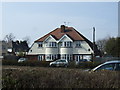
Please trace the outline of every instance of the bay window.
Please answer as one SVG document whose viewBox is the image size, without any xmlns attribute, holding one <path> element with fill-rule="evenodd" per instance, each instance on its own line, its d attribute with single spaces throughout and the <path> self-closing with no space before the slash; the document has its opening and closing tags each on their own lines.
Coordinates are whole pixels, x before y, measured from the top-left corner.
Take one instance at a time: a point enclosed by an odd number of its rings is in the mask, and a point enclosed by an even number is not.
<svg viewBox="0 0 120 90">
<path fill-rule="evenodd" d="M 72 47 L 72 42 L 68 41 L 66 42 L 62 42 L 61 47 Z"/>
<path fill-rule="evenodd" d="M 46 60 L 54 60 L 58 58 L 58 55 L 56 54 L 47 54 L 46 56 Z"/>
<path fill-rule="evenodd" d="M 71 61 L 72 59 L 72 54 L 62 54 L 61 57 L 61 59 L 67 59 L 65 60 Z"/>
<path fill-rule="evenodd" d="M 57 47 L 57 43 L 55 42 L 48 42 L 46 46 L 49 47 Z"/>
</svg>

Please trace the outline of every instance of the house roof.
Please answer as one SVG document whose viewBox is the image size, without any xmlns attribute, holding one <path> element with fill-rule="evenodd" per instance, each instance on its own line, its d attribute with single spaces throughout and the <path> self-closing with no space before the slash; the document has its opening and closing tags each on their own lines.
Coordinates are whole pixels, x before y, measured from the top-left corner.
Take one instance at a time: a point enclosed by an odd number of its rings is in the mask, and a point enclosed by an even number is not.
<svg viewBox="0 0 120 90">
<path fill-rule="evenodd" d="M 66 34 L 67 35 L 73 40 L 75 41 L 80 40 L 85 40 L 85 39 L 82 34 L 81 34 L 72 27 L 65 27 L 65 31 L 63 32 L 61 32 L 61 28 L 58 28 L 49 33 L 35 41 L 36 42 L 41 42 L 45 40 L 49 35 L 51 35 L 57 40 L 59 40 L 62 36 Z"/>
<path fill-rule="evenodd" d="M 63 33 L 62 28 L 57 28 L 44 36 L 36 40 L 35 42 L 43 42 L 47 37 L 51 35 L 53 37 L 57 40 L 61 39 L 61 37 L 65 35 L 65 34 L 74 41 L 86 41 L 93 50 L 93 43 L 84 36 L 79 32 L 72 27 L 67 27 L 63 25 L 60 25 L 65 27 L 65 31 Z M 95 50 L 95 54 L 97 55 L 101 53 L 100 52 L 97 47 L 97 45 L 94 46 Z"/>
<path fill-rule="evenodd" d="M 13 47 L 12 45 L 12 47 L 14 51 L 14 52 L 27 51 L 28 51 L 29 48 L 27 42 L 25 41 L 19 41 L 21 42 L 18 41 L 14 42 L 13 40 L 12 42 Z"/>
</svg>

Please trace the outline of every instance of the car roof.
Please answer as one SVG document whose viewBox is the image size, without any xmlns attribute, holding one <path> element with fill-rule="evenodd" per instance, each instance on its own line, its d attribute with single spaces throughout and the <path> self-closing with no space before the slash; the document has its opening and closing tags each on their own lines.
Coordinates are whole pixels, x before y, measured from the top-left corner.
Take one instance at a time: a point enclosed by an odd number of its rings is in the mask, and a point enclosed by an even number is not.
<svg viewBox="0 0 120 90">
<path fill-rule="evenodd" d="M 114 63 L 120 63 L 120 60 L 111 60 L 113 61 L 108 61 L 103 64 Z"/>
<path fill-rule="evenodd" d="M 92 69 L 93 71 L 97 69 L 103 65 L 109 64 L 112 63 L 120 63 L 120 60 L 111 60 L 113 61 L 108 61 L 103 63 Z"/>
</svg>

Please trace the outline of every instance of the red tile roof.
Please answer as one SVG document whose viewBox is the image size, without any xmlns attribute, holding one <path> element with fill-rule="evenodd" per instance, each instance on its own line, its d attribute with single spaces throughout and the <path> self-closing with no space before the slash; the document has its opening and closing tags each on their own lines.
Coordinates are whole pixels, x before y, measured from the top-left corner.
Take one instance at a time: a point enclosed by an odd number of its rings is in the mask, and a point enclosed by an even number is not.
<svg viewBox="0 0 120 90">
<path fill-rule="evenodd" d="M 74 41 L 79 41 L 77 40 L 86 41 L 93 50 L 93 43 L 90 41 L 80 33 L 72 27 L 65 27 L 65 31 L 63 32 L 61 32 L 61 28 L 58 28 L 49 33 L 35 41 L 36 42 L 40 42 L 44 41 L 47 37 L 51 35 L 57 40 L 59 40 L 62 36 L 66 34 L 67 35 Z M 96 55 L 100 55 L 100 51 L 98 49 L 96 44 L 95 47 L 95 53 Z"/>
<path fill-rule="evenodd" d="M 64 32 L 61 32 L 61 28 L 58 28 L 49 33 L 35 41 L 35 42 L 39 42 L 40 40 L 40 42 L 45 40 L 49 35 L 51 35 L 57 40 L 59 40 L 63 35 L 67 34 L 71 39 L 75 41 L 78 40 L 85 40 L 85 37 L 77 31 L 72 27 L 66 27 Z"/>
</svg>

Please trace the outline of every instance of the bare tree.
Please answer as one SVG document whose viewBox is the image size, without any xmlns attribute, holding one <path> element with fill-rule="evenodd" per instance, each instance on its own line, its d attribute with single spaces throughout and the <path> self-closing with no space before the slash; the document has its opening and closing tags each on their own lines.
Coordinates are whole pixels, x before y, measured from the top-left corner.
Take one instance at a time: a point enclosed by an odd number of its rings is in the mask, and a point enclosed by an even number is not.
<svg viewBox="0 0 120 90">
<path fill-rule="evenodd" d="M 15 38 L 15 36 L 11 33 L 7 35 L 4 37 L 4 39 L 6 42 L 10 42 L 14 40 Z"/>
<path fill-rule="evenodd" d="M 101 39 L 103 40 L 98 40 L 96 43 L 98 47 L 98 48 L 104 55 L 105 50 L 105 46 L 107 41 L 107 39 Z"/>
</svg>

